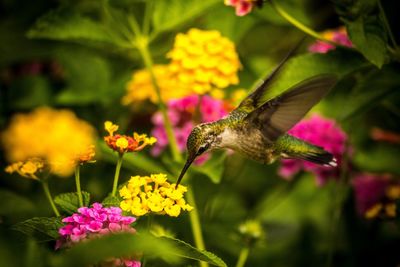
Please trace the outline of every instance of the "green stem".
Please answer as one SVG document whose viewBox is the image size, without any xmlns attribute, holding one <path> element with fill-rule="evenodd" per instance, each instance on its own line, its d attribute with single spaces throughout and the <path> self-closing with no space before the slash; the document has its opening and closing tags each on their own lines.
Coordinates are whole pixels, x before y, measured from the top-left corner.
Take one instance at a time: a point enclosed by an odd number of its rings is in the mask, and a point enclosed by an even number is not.
<svg viewBox="0 0 400 267">
<path fill-rule="evenodd" d="M 119 153 L 119 155 L 116 167 L 114 178 L 112 191 L 111 196 L 115 197 L 116 195 L 117 190 L 118 186 L 118 182 L 120 173 L 121 165 L 122 167 L 123 155 L 124 155 L 123 153 Z"/>
<path fill-rule="evenodd" d="M 188 185 L 188 190 L 186 194 L 187 200 L 189 205 L 193 206 L 193 210 L 189 212 L 189 216 L 195 244 L 196 248 L 200 249 L 201 250 L 205 250 L 205 244 L 203 238 L 200 220 L 198 212 L 196 205 L 194 194 L 192 188 Z M 203 267 L 209 267 L 208 263 L 201 261 L 200 262 L 200 266 Z"/>
<path fill-rule="evenodd" d="M 78 195 L 79 207 L 83 207 L 83 199 L 81 190 L 80 179 L 80 166 L 78 163 L 75 168 L 75 179 L 77 194 Z"/>
<path fill-rule="evenodd" d="M 170 146 L 170 150 L 174 160 L 178 162 L 182 162 L 182 156 L 179 151 L 176 139 L 175 138 L 172 126 L 168 116 L 166 107 L 162 100 L 161 95 L 160 88 L 153 70 L 153 64 L 152 59 L 150 53 L 148 49 L 148 42 L 146 38 L 138 39 L 137 46 L 145 64 L 147 70 L 150 74 L 151 80 L 156 92 L 157 97 L 158 101 L 159 110 L 161 111 L 164 123 L 165 128 Z"/>
<path fill-rule="evenodd" d="M 47 180 L 42 180 L 44 181 L 41 181 L 42 186 L 45 194 L 55 214 L 58 218 L 60 215 L 60 214 L 54 202 L 49 189 L 48 182 Z"/>
<path fill-rule="evenodd" d="M 240 252 L 238 260 L 236 264 L 236 267 L 244 267 L 248 257 L 250 249 L 248 246 L 246 246 L 242 248 Z"/>
<path fill-rule="evenodd" d="M 151 0 L 147 0 L 146 2 L 146 6 L 145 13 L 143 21 L 143 31 L 142 29 L 143 35 L 148 36 L 150 31 L 151 14 L 152 14 L 154 3 L 155 2 Z"/>
<path fill-rule="evenodd" d="M 389 23 L 387 19 L 386 14 L 383 8 L 382 4 L 380 0 L 377 1 L 377 2 L 379 10 L 380 13 L 384 23 L 384 25 L 389 35 L 389 37 L 391 41 L 395 48 L 397 48 L 398 47 L 394 36 L 392 31 L 391 30 Z"/>
<path fill-rule="evenodd" d="M 281 16 L 295 27 L 301 31 L 315 38 L 331 44 L 337 46 L 342 46 L 342 45 L 327 39 L 323 37 L 323 36 L 302 23 L 290 15 L 283 9 L 277 4 L 276 4 L 274 0 L 270 0 L 271 5 L 277 12 Z"/>
</svg>

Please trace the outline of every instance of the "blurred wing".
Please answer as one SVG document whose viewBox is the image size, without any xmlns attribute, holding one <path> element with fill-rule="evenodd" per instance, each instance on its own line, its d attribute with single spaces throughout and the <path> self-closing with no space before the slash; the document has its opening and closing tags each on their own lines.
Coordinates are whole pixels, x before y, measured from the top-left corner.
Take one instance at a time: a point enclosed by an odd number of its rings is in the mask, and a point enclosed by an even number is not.
<svg viewBox="0 0 400 267">
<path fill-rule="evenodd" d="M 252 93 L 249 94 L 240 104 L 237 109 L 241 109 L 247 111 L 251 111 L 258 107 L 260 105 L 260 101 L 262 98 L 268 87 L 280 72 L 283 66 L 297 49 L 300 45 L 302 43 L 303 39 L 291 50 L 288 53 L 268 76 L 263 80 L 261 82 Z"/>
<path fill-rule="evenodd" d="M 246 118 L 247 121 L 256 127 L 260 129 L 267 140 L 274 141 L 281 135 L 285 133 L 293 127 L 298 121 L 302 119 L 307 112 L 324 97 L 335 84 L 338 81 L 334 75 L 326 74 L 318 75 L 301 82 L 279 96 L 267 102 L 249 114 Z"/>
</svg>

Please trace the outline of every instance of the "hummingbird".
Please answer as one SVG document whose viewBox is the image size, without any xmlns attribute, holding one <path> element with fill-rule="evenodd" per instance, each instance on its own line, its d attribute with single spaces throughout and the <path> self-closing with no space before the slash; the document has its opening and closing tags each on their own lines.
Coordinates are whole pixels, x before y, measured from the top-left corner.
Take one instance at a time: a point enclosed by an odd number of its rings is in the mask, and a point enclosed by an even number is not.
<svg viewBox="0 0 400 267">
<path fill-rule="evenodd" d="M 337 82 L 336 76 L 331 74 L 322 74 L 314 76 L 302 81 L 270 100 L 264 100 L 265 94 L 272 83 L 276 79 L 282 68 L 296 48 L 291 51 L 285 57 L 274 69 L 236 108 L 223 118 L 212 122 L 202 123 L 193 128 L 187 140 L 187 160 L 178 178 L 176 185 L 180 183 L 184 175 L 194 160 L 199 156 L 209 150 L 228 148 L 240 153 L 249 158 L 264 164 L 270 164 L 280 158 L 287 159 L 300 159 L 326 166 L 337 167 L 336 160 L 332 154 L 320 147 L 285 133 L 305 116 L 308 111 L 322 99 Z"/>
</svg>

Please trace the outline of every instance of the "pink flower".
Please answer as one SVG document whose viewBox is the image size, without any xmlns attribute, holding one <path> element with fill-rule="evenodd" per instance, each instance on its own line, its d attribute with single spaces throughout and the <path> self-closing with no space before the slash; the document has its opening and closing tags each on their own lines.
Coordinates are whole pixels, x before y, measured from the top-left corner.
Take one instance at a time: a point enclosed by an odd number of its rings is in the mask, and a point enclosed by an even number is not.
<svg viewBox="0 0 400 267">
<path fill-rule="evenodd" d="M 294 126 L 288 133 L 289 134 L 323 148 L 334 155 L 338 162 L 339 167 L 340 166 L 343 155 L 346 151 L 346 144 L 347 136 L 343 130 L 338 126 L 334 120 L 325 118 L 319 115 L 315 114 L 308 119 L 303 120 Z M 305 161 L 293 159 L 282 160 L 281 165 L 278 171 L 279 175 L 286 179 L 289 179 L 302 170 L 310 171 L 316 175 L 317 183 L 318 185 L 322 185 L 331 177 L 336 178 L 339 174 L 337 168 L 326 167 Z"/>
<path fill-rule="evenodd" d="M 228 111 L 223 101 L 215 99 L 207 95 L 204 96 L 192 95 L 183 98 L 171 100 L 167 103 L 168 109 L 168 115 L 172 125 L 179 150 L 184 151 L 186 147 L 186 140 L 194 126 L 199 123 L 214 121 L 219 119 L 228 114 Z M 156 137 L 158 141 L 154 146 L 151 153 L 156 156 L 160 154 L 168 145 L 168 140 L 161 113 L 157 112 L 152 116 L 152 121 L 155 126 L 152 131 L 152 136 Z M 208 159 L 209 155 L 205 154 L 196 160 L 196 164 L 201 164 Z"/>
<path fill-rule="evenodd" d="M 61 237 L 56 244 L 56 249 L 63 247 L 69 247 L 76 243 L 101 235 L 107 234 L 111 232 L 120 232 L 122 231 L 134 233 L 135 229 L 130 226 L 136 219 L 135 217 L 127 216 L 123 216 L 121 208 L 115 207 L 105 208 L 99 203 L 93 203 L 92 208 L 84 207 L 78 208 L 78 213 L 75 213 L 70 216 L 63 219 L 62 222 L 67 224 L 59 229 L 59 233 Z M 114 262 L 115 266 L 140 266 L 140 262 L 128 259 L 120 259 Z M 117 264 L 117 261 L 122 264 Z"/>
<path fill-rule="evenodd" d="M 396 216 L 396 202 L 400 197 L 400 183 L 391 178 L 389 175 L 378 175 L 362 173 L 357 175 L 352 181 L 353 188 L 355 193 L 356 207 L 359 214 L 368 218 L 373 218 L 377 216 L 392 217 Z"/>
<path fill-rule="evenodd" d="M 225 5 L 235 7 L 237 17 L 238 16 L 243 16 L 251 12 L 256 0 L 225 0 Z"/>
<path fill-rule="evenodd" d="M 322 33 L 322 36 L 327 39 L 347 47 L 351 47 L 353 46 L 351 42 L 348 37 L 346 30 L 343 26 L 333 30 L 328 30 Z M 331 50 L 334 50 L 336 47 L 332 44 L 323 41 L 317 40 L 314 43 L 309 46 L 308 50 L 313 53 L 326 53 Z"/>
</svg>

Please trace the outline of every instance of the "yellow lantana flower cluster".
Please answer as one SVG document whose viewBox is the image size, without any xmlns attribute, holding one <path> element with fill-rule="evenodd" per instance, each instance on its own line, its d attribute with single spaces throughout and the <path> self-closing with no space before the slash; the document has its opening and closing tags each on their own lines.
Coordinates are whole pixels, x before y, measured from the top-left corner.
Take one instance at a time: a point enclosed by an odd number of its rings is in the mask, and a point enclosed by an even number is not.
<svg viewBox="0 0 400 267">
<path fill-rule="evenodd" d="M 75 114 L 68 110 L 57 110 L 46 107 L 40 107 L 27 114 L 18 114 L 13 117 L 9 126 L 1 135 L 1 141 L 5 150 L 7 159 L 11 162 L 25 161 L 34 158 L 40 158 L 49 165 L 51 172 L 60 176 L 67 176 L 73 173 L 75 166 L 82 161 L 87 161 L 94 156 L 95 130 L 86 122 L 77 118 Z"/>
<path fill-rule="evenodd" d="M 137 71 L 133 73 L 132 78 L 127 84 L 127 93 L 122 100 L 122 104 L 127 105 L 137 102 L 140 102 L 149 99 L 151 102 L 156 103 L 158 102 L 158 98 L 156 94 L 155 88 L 153 86 L 150 75 L 148 71 L 144 69 Z M 172 99 L 180 98 L 188 95 L 188 90 L 181 85 L 177 81 L 174 77 L 168 65 L 154 65 L 153 70 L 157 81 L 160 88 L 161 97 L 164 103 Z"/>
<path fill-rule="evenodd" d="M 224 88 L 232 84 L 238 84 L 239 81 L 237 73 L 241 66 L 234 44 L 228 39 L 222 36 L 220 32 L 216 31 L 205 31 L 197 29 L 190 29 L 187 34 L 177 34 L 173 48 L 166 56 L 171 59 L 170 68 L 181 83 L 186 85 L 194 90 L 198 94 L 204 94 L 210 91 L 213 87 Z"/>
<path fill-rule="evenodd" d="M 122 210 L 130 212 L 136 216 L 142 216 L 152 212 L 158 214 L 166 214 L 173 217 L 178 217 L 182 210 L 190 211 L 194 208 L 187 204 L 183 196 L 187 189 L 185 186 L 179 185 L 176 189 L 174 184 L 170 184 L 167 180 L 167 176 L 164 174 L 153 174 L 150 176 L 132 176 L 127 185 L 123 186 L 120 190 L 119 193 L 123 200 L 120 204 Z"/>
<path fill-rule="evenodd" d="M 161 97 L 164 102 L 196 93 L 201 94 L 209 93 L 214 90 L 222 89 L 232 84 L 238 84 L 239 81 L 237 73 L 241 66 L 237 52 L 236 52 L 234 43 L 222 36 L 220 32 L 214 30 L 210 31 L 195 29 L 191 29 L 185 34 L 181 33 L 177 35 L 172 49 L 167 55 L 171 62 L 165 65 L 155 65 L 153 69 L 157 81 L 160 88 Z M 132 79 L 127 84 L 127 94 L 122 98 L 122 103 L 126 105 L 148 99 L 154 103 L 158 102 L 157 96 L 152 84 L 150 75 L 147 70 L 140 70 L 133 73 Z"/>
<path fill-rule="evenodd" d="M 38 180 L 39 180 L 39 178 L 36 174 L 44 170 L 45 165 L 43 160 L 39 158 L 33 158 L 26 161 L 22 161 L 16 162 L 11 164 L 5 168 L 5 171 L 10 174 L 15 172 L 24 177 L 33 179 Z"/>
</svg>

